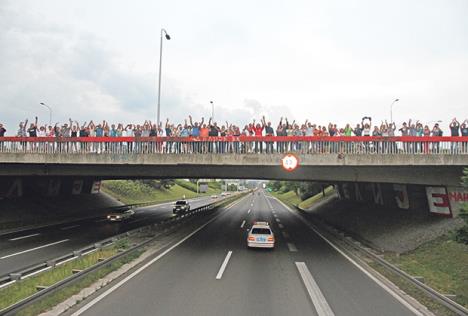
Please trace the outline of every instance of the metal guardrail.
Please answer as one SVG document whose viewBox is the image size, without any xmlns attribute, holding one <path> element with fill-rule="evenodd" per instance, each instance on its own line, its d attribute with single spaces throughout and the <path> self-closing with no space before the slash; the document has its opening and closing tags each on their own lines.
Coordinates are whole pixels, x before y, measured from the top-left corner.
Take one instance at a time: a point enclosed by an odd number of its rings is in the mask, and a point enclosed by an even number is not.
<svg viewBox="0 0 468 316">
<path fill-rule="evenodd" d="M 77 273 L 34 294 L 27 298 L 0 311 L 0 316 L 7 315 L 15 315 L 21 309 L 52 293 L 57 290 L 76 281 L 106 265 L 110 264 L 121 258 L 130 254 L 150 243 L 166 232 L 163 231 L 137 245 L 134 246 L 116 255 L 98 263 L 89 268 Z M 228 203 L 242 197 L 242 194 L 236 195 L 193 209 L 186 213 L 172 217 L 150 225 L 137 228 L 133 230 L 117 235 L 81 249 L 52 260 L 57 265 L 80 257 L 86 248 L 90 251 L 101 248 L 105 245 L 109 245 L 122 238 L 137 232 L 141 232 L 151 226 L 156 227 L 161 225 L 170 224 L 192 216 L 198 213 L 215 209 L 224 203 Z M 41 264 L 36 266 L 35 272 L 27 271 L 29 276 L 34 273 L 40 270 L 39 266 L 44 266 Z M 9 284 L 14 281 L 10 280 Z"/>
<path fill-rule="evenodd" d="M 10 272 L 6 275 L 0 276 L 0 288 L 10 284 L 14 281 L 20 280 L 36 274 L 39 271 L 59 265 L 72 259 L 77 259 L 84 253 L 99 249 L 111 244 L 116 240 L 138 231 L 146 226 L 142 226 L 126 232 L 103 240 L 84 247 L 59 257 L 48 260 L 45 262 L 29 266 L 20 270 Z M 193 212 L 197 212 L 199 210 L 205 210 L 220 202 L 218 201 L 191 210 L 187 212 L 156 223 L 163 224 L 175 221 Z M 137 203 L 108 208 L 109 210 L 118 211 L 122 211 L 146 205 L 154 205 L 148 202 L 143 203 Z M 95 218 L 101 218 L 101 216 Z"/>
<path fill-rule="evenodd" d="M 423 291 L 427 295 L 458 315 L 468 316 L 468 309 L 433 289 L 397 267 L 366 248 L 359 245 L 345 237 L 344 234 L 342 235 L 333 231 L 319 220 L 311 216 L 307 216 L 307 220 L 312 220 L 314 226 L 326 231 L 330 235 L 334 238 L 339 240 L 349 246 L 361 253 L 371 258 L 378 263 L 391 272 L 397 275 Z M 299 212 L 304 213 L 303 209 L 296 207 Z M 337 228 L 333 227 L 337 232 L 339 232 Z"/>
<path fill-rule="evenodd" d="M 105 153 L 117 155 L 136 154 L 235 154 L 262 153 L 266 154 L 292 152 L 300 154 L 342 154 L 365 155 L 369 154 L 392 155 L 412 155 L 435 154 L 468 155 L 468 136 L 424 136 L 420 137 L 408 136 L 385 137 L 379 136 L 286 136 L 227 136 L 225 137 L 6 137 L 0 138 L 0 153 L 29 153 L 52 154 L 101 154 Z"/>
</svg>

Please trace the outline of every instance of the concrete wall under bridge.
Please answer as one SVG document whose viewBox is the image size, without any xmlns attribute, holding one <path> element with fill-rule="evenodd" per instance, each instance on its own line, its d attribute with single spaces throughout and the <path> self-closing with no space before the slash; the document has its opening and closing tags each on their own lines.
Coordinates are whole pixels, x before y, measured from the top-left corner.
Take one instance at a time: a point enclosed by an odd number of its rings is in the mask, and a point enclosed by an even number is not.
<svg viewBox="0 0 468 316">
<path fill-rule="evenodd" d="M 339 198 L 343 200 L 348 200 L 361 203 L 370 203 L 382 208 L 406 210 L 410 212 L 416 212 L 436 215 L 437 216 L 454 217 L 458 216 L 464 203 L 468 202 L 468 189 L 459 186 L 443 186 L 421 185 L 395 183 L 391 184 L 387 183 L 340 183 L 336 185 Z"/>
<path fill-rule="evenodd" d="M 414 184 L 438 186 L 458 186 L 464 165 L 468 167 L 468 155 L 362 155 L 323 154 L 313 155 L 299 155 L 300 166 L 292 172 L 285 171 L 281 166 L 282 154 L 194 154 L 186 155 L 164 154 L 89 154 L 85 155 L 75 154 L 4 153 L 0 153 L 0 177 L 90 177 L 96 179 L 131 179 L 154 178 L 204 178 L 267 179 L 334 182 L 364 182 Z"/>
</svg>

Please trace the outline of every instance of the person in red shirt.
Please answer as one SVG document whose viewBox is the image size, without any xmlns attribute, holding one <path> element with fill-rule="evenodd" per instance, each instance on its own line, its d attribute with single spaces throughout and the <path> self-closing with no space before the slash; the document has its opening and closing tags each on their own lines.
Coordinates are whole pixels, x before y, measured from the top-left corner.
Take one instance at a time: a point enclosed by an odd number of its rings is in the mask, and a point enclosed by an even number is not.
<svg viewBox="0 0 468 316">
<path fill-rule="evenodd" d="M 264 128 L 265 128 L 264 118 L 263 116 L 262 124 L 259 123 L 255 124 L 255 119 L 253 120 L 252 129 L 254 136 L 258 137 L 262 137 Z M 255 141 L 255 149 L 254 149 L 256 153 L 262 153 L 263 151 L 263 142 L 261 141 Z"/>
</svg>

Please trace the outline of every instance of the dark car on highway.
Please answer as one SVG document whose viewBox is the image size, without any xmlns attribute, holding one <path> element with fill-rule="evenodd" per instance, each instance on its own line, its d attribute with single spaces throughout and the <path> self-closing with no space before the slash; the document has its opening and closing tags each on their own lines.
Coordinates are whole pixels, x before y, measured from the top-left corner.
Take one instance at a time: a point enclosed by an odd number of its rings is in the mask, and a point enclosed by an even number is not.
<svg viewBox="0 0 468 316">
<path fill-rule="evenodd" d="M 190 204 L 185 200 L 179 200 L 174 204 L 173 211 L 174 214 L 185 213 L 189 211 L 190 211 Z"/>
<path fill-rule="evenodd" d="M 112 222 L 118 221 L 119 222 L 123 221 L 128 220 L 134 216 L 135 212 L 132 210 L 127 210 L 123 212 L 119 212 L 111 213 L 107 215 L 107 219 Z"/>
</svg>

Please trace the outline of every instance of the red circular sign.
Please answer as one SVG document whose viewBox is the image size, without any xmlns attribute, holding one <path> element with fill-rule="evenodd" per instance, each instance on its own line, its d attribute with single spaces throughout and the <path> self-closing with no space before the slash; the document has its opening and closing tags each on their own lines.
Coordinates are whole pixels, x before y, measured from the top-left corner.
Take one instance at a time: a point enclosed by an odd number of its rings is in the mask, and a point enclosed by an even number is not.
<svg viewBox="0 0 468 316">
<path fill-rule="evenodd" d="M 286 171 L 290 172 L 296 169 L 299 165 L 299 161 L 298 157 L 293 154 L 287 154 L 281 159 L 282 166 Z"/>
</svg>

